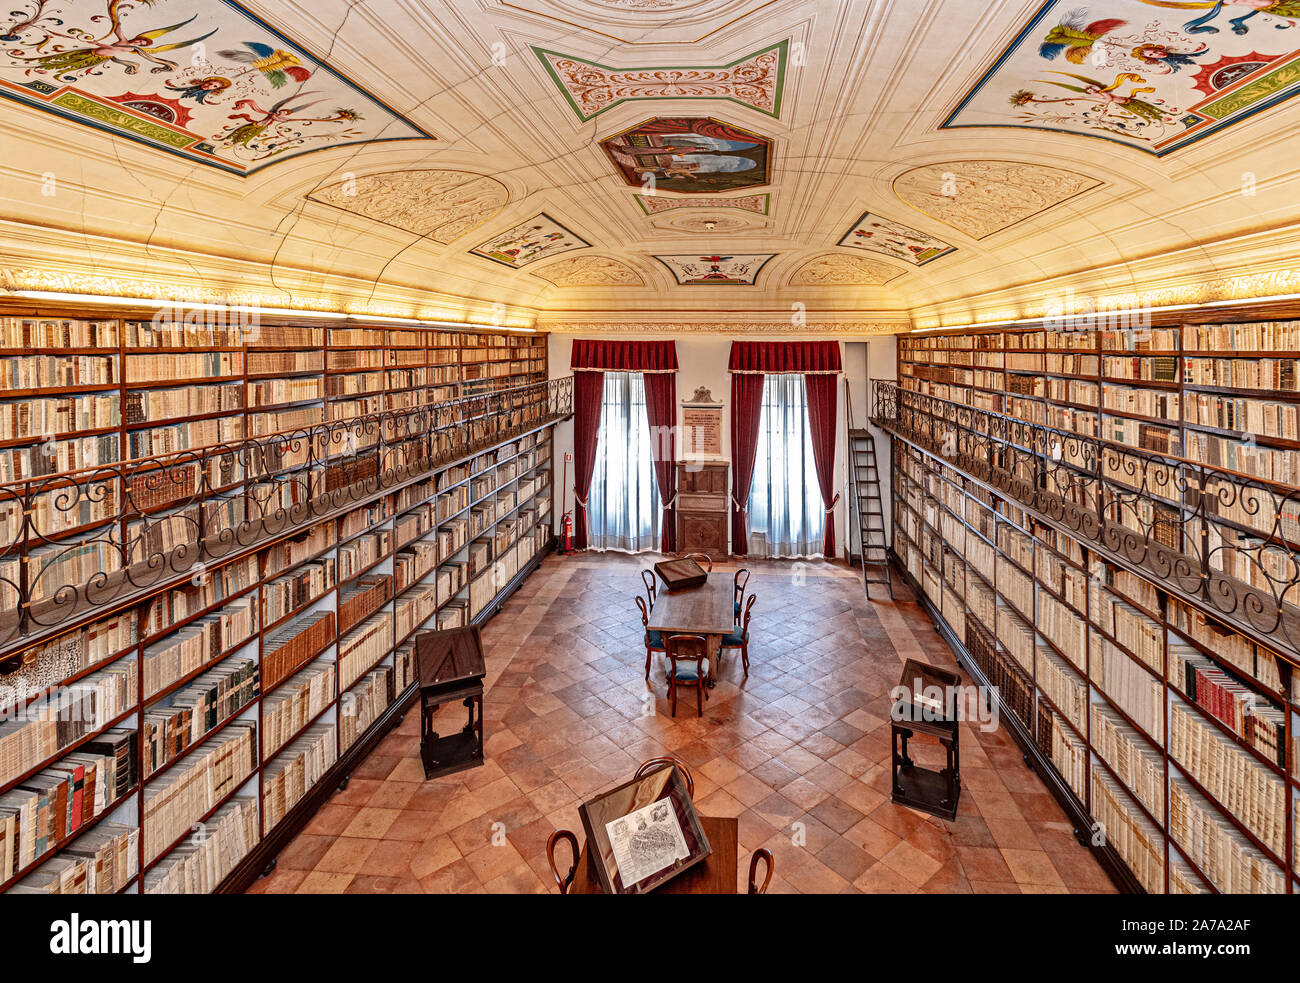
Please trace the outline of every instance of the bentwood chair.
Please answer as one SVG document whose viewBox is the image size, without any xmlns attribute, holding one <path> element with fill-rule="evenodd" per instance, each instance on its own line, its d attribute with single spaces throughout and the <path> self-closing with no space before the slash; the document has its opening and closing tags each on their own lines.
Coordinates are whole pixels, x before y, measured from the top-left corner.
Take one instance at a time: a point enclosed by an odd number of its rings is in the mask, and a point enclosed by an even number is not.
<svg viewBox="0 0 1300 983">
<path fill-rule="evenodd" d="M 644 599 L 638 595 L 635 599 L 640 611 L 645 633 L 644 643 L 646 648 L 645 680 L 649 680 L 653 652 L 668 653 L 660 631 L 649 629 L 648 624 L 649 609 Z"/>
<path fill-rule="evenodd" d="M 673 635 L 667 639 L 667 656 L 670 661 L 669 674 L 669 698 L 672 716 L 676 714 L 677 692 L 679 686 L 694 687 L 697 694 L 697 715 L 702 717 L 703 702 L 709 698 L 706 684 L 709 672 L 706 638 L 700 635 Z"/>
<path fill-rule="evenodd" d="M 690 553 L 683 558 L 693 560 L 703 569 L 708 573 L 712 572 L 713 566 L 711 558 L 707 555 L 702 553 Z"/>
<path fill-rule="evenodd" d="M 686 783 L 689 797 L 693 800 L 694 790 L 693 778 L 689 768 L 685 762 L 674 756 L 660 756 L 647 760 L 641 764 L 634 775 L 634 780 L 638 780 L 662 766 L 669 765 L 676 765 Z"/>
<path fill-rule="evenodd" d="M 739 625 L 748 581 L 751 573 L 743 568 L 736 571 L 733 578 L 734 586 L 734 622 Z"/>
<path fill-rule="evenodd" d="M 766 848 L 758 848 L 751 857 L 749 872 L 748 894 L 752 895 L 759 894 L 765 894 L 773 874 L 773 856 Z M 756 872 L 760 860 L 765 861 L 766 865 L 765 875 L 761 885 L 756 884 Z"/>
<path fill-rule="evenodd" d="M 739 618 L 736 626 L 737 630 L 731 634 L 723 636 L 720 647 L 719 659 L 721 659 L 721 650 L 732 649 L 740 649 L 745 676 L 748 677 L 749 665 L 748 648 L 750 637 L 750 620 L 756 596 L 751 594 L 745 606 L 742 625 Z"/>
<path fill-rule="evenodd" d="M 641 577 L 645 586 L 648 602 L 651 610 L 657 598 L 657 584 L 655 576 L 652 570 L 641 570 Z"/>
<path fill-rule="evenodd" d="M 557 829 L 550 835 L 547 845 L 547 856 L 553 875 L 561 894 L 567 894 L 574 880 L 580 855 L 580 848 L 575 834 L 567 829 Z M 556 862 L 555 851 L 557 845 L 562 839 L 569 843 L 572 853 L 572 864 L 566 876 L 561 876 Z M 751 893 L 753 893 L 753 864 L 751 863 Z"/>
</svg>

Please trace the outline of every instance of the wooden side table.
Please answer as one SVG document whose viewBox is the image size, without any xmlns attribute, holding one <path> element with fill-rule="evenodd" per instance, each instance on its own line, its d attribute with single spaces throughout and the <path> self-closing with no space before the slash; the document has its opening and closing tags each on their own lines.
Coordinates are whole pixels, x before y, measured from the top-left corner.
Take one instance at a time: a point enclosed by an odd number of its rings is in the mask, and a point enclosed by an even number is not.
<svg viewBox="0 0 1300 983">
<path fill-rule="evenodd" d="M 480 630 L 478 625 L 454 629 L 421 633 L 416 640 L 416 676 L 420 691 L 421 719 L 421 757 L 427 779 L 462 771 L 483 764 L 483 681 L 485 673 Z M 468 709 L 468 722 L 460 733 L 441 737 L 433 728 L 433 716 L 440 705 L 460 701 Z"/>
<path fill-rule="evenodd" d="M 951 820 L 955 818 L 960 792 L 959 753 L 959 734 L 956 703 L 961 677 L 955 673 L 908 659 L 899 684 L 899 699 L 895 702 L 891 717 L 892 801 Z M 940 771 L 917 766 L 908 753 L 909 741 L 918 734 L 936 739 L 946 752 L 948 765 Z M 927 698 L 927 692 L 937 697 L 937 702 Z"/>
</svg>

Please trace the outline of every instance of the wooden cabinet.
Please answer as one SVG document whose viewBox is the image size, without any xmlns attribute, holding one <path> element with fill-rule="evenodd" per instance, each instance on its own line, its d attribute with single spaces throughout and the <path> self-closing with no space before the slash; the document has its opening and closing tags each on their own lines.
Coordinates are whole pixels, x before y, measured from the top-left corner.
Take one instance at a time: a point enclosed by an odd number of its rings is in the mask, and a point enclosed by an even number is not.
<svg viewBox="0 0 1300 983">
<path fill-rule="evenodd" d="M 678 533 L 677 549 L 679 553 L 700 552 L 720 561 L 728 556 L 729 527 L 730 522 L 729 503 L 730 484 L 728 463 L 724 462 L 678 463 L 677 529 Z"/>
</svg>

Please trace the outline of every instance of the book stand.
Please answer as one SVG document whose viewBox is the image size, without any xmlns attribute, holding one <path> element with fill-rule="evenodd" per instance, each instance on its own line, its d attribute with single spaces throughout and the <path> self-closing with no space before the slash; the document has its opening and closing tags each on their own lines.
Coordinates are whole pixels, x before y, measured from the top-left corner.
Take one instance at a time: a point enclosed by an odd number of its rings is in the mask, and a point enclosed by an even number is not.
<svg viewBox="0 0 1300 983">
<path fill-rule="evenodd" d="M 898 689 L 899 696 L 891 715 L 892 801 L 951 820 L 955 818 L 960 792 L 958 725 L 956 710 L 956 695 L 962 679 L 957 674 L 908 659 Z M 946 750 L 947 766 L 940 771 L 920 767 L 908 755 L 908 740 L 919 734 L 934 738 Z M 926 698 L 927 693 L 938 698 L 937 704 Z"/>
<path fill-rule="evenodd" d="M 420 692 L 421 722 L 421 757 L 427 779 L 466 770 L 483 764 L 483 680 L 485 673 L 480 631 L 478 625 L 460 628 L 420 633 L 416 641 L 416 674 Z M 460 700 L 468 710 L 468 722 L 460 733 L 441 737 L 433 728 L 433 717 L 439 706 Z"/>
</svg>

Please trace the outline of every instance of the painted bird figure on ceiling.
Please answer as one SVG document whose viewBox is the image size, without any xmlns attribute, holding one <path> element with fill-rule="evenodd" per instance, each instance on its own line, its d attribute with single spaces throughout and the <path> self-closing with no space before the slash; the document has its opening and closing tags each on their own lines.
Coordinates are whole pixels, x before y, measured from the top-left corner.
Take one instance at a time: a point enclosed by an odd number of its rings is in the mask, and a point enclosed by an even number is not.
<svg viewBox="0 0 1300 983">
<path fill-rule="evenodd" d="M 20 57 L 15 60 L 33 64 L 27 71 L 46 71 L 67 79 L 79 74 L 88 74 L 108 62 L 121 65 L 127 75 L 135 75 L 140 67 L 128 58 L 135 57 L 153 63 L 152 73 L 172 72 L 178 69 L 178 63 L 159 57 L 160 53 L 190 47 L 203 41 L 217 32 L 218 28 L 190 40 L 159 45 L 156 41 L 189 24 L 197 18 L 197 14 L 179 23 L 149 31 L 137 33 L 127 30 L 122 21 L 123 6 L 132 9 L 126 0 L 109 0 L 107 7 L 109 31 L 100 37 L 92 39 L 89 46 L 63 51 L 56 51 L 32 57 Z M 148 6 L 156 0 L 143 0 Z"/>
<path fill-rule="evenodd" d="M 1125 25 L 1126 21 L 1119 19 L 1104 19 L 1088 22 L 1089 12 L 1087 8 L 1078 8 L 1066 14 L 1057 26 L 1053 27 L 1040 46 L 1040 55 L 1046 59 L 1054 60 L 1064 52 L 1066 60 L 1074 64 L 1083 64 L 1093 52 L 1095 45 L 1103 39 L 1105 35 Z"/>
<path fill-rule="evenodd" d="M 1277 29 L 1287 29 L 1295 26 L 1295 19 L 1300 19 L 1300 0 L 1141 0 L 1149 5 L 1182 10 L 1209 10 L 1206 14 L 1186 23 L 1183 28 L 1188 34 L 1219 33 L 1219 29 L 1211 24 L 1226 8 L 1249 8 L 1248 12 L 1229 20 L 1234 34 L 1243 35 L 1249 32 L 1248 20 L 1260 14 L 1267 14 L 1286 20 L 1286 23 L 1276 24 Z"/>
<path fill-rule="evenodd" d="M 300 82 L 306 82 L 311 76 L 311 71 L 303 66 L 301 60 L 292 53 L 257 42 L 243 42 L 248 51 L 230 50 L 223 50 L 217 53 L 222 57 L 235 61 L 261 73 L 270 83 L 273 88 L 280 88 L 287 84 L 290 79 Z"/>
</svg>

